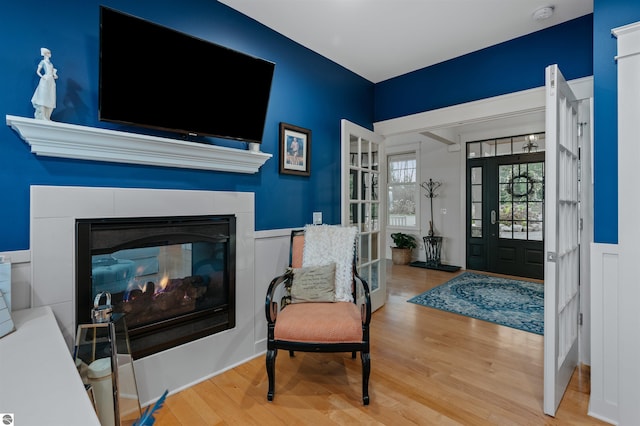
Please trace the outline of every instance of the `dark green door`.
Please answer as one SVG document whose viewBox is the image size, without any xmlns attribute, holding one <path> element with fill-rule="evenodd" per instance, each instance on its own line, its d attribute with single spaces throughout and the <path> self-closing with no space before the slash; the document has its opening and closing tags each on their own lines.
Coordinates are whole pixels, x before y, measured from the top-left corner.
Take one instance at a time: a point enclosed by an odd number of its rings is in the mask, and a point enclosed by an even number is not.
<svg viewBox="0 0 640 426">
<path fill-rule="evenodd" d="M 517 276 L 544 279 L 543 219 L 544 207 L 544 152 L 467 159 L 467 268 Z"/>
</svg>

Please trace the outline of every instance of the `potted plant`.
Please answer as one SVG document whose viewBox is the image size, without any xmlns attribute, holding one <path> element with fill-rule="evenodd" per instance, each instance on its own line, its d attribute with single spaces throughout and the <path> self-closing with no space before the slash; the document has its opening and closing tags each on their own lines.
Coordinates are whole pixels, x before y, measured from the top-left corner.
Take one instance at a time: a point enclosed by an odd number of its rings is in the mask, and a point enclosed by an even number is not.
<svg viewBox="0 0 640 426">
<path fill-rule="evenodd" d="M 411 261 L 412 255 L 412 250 L 418 246 L 415 238 L 413 235 L 398 232 L 390 234 L 395 246 L 391 246 L 392 254 L 392 260 L 394 264 L 401 265 L 406 265 Z"/>
</svg>

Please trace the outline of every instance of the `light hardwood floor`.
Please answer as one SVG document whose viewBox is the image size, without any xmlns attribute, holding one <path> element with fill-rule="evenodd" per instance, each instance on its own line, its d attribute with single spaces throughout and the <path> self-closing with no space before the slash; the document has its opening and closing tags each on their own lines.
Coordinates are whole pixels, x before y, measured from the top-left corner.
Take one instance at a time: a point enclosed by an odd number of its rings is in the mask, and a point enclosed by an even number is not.
<svg viewBox="0 0 640 426">
<path fill-rule="evenodd" d="M 543 379 L 543 337 L 533 334 L 466 317 L 408 303 L 409 298 L 447 281 L 457 274 L 388 264 L 388 300 L 385 306 L 373 314 L 371 329 L 371 351 L 370 406 L 363 406 L 361 400 L 361 364 L 359 356 L 354 360 L 347 354 L 313 354 L 299 353 L 293 358 L 280 350 L 276 364 L 276 388 L 274 402 L 266 401 L 267 381 L 264 355 L 167 398 L 166 403 L 157 416 L 156 425 L 317 425 L 348 424 L 420 425 L 606 425 L 587 415 L 589 392 L 589 368 L 583 367 L 575 372 L 555 418 L 545 416 L 542 411 Z"/>
</svg>

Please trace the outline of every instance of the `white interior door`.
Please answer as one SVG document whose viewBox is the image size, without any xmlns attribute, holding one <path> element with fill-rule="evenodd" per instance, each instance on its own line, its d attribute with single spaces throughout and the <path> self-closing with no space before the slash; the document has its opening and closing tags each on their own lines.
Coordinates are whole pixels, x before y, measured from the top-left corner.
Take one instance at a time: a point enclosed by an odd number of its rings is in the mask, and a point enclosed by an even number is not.
<svg viewBox="0 0 640 426">
<path fill-rule="evenodd" d="M 381 186 L 383 174 L 381 169 L 382 149 L 382 139 L 379 135 L 346 120 L 341 120 L 342 131 L 341 142 L 342 147 L 341 174 L 342 191 L 341 202 L 341 219 L 342 225 L 356 226 L 359 230 L 358 253 L 358 272 L 368 283 L 371 291 L 372 311 L 380 308 L 386 301 L 386 286 L 385 282 L 386 272 L 383 246 L 384 230 L 383 210 L 381 200 L 384 195 Z"/>
<path fill-rule="evenodd" d="M 550 416 L 555 414 L 578 360 L 579 282 L 580 278 L 579 219 L 579 128 L 577 101 L 556 64 L 546 68 L 546 132 L 545 225 L 544 322 L 544 412 Z"/>
</svg>

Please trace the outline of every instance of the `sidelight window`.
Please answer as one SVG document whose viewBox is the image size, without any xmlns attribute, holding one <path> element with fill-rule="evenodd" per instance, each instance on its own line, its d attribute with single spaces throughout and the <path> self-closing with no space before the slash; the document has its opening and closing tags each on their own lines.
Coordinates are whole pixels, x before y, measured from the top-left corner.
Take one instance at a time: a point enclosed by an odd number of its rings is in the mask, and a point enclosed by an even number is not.
<svg viewBox="0 0 640 426">
<path fill-rule="evenodd" d="M 477 238 L 481 238 L 483 234 L 482 217 L 483 205 L 482 194 L 483 196 L 482 175 L 482 167 L 472 167 L 471 170 L 471 237 Z"/>
</svg>

